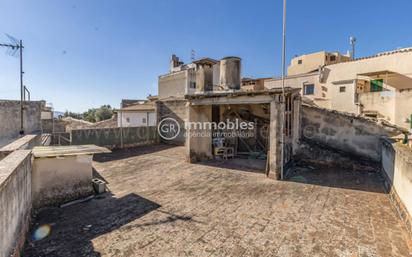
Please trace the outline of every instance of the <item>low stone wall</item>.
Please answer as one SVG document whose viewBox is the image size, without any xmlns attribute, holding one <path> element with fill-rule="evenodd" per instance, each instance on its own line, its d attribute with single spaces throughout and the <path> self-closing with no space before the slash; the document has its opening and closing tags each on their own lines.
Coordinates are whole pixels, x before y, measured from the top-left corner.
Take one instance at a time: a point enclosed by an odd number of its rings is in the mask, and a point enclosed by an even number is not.
<svg viewBox="0 0 412 257">
<path fill-rule="evenodd" d="M 42 127 L 42 133 L 53 133 L 53 132 L 57 133 L 61 132 L 65 132 L 66 128 L 65 130 L 66 123 L 64 121 L 57 119 L 54 120 L 50 119 L 46 119 L 48 120 L 43 120 L 41 121 Z"/>
<path fill-rule="evenodd" d="M 302 106 L 301 111 L 301 139 L 318 144 L 324 145 L 343 152 L 380 162 L 381 158 L 381 146 L 380 139 L 382 136 L 391 135 L 395 130 L 386 128 L 374 122 L 364 118 L 344 113 L 308 106 Z"/>
<path fill-rule="evenodd" d="M 32 204 L 31 183 L 31 150 L 17 150 L 7 156 L 7 157 L 0 161 L 0 235 L 0 256 L 17 256 L 24 243 L 26 234 L 29 228 Z"/>
<path fill-rule="evenodd" d="M 109 148 L 133 147 L 141 145 L 157 143 L 158 139 L 157 127 L 151 126 L 153 127 L 126 127 L 122 128 L 118 127 L 114 128 L 83 129 L 71 131 L 71 145 L 81 145 L 92 144 Z"/>
<path fill-rule="evenodd" d="M 386 138 L 382 139 L 382 165 L 383 173 L 386 178 L 386 185 L 392 201 L 400 215 L 402 220 L 404 221 L 412 237 L 412 163 L 412 149 L 404 145 L 392 141 Z"/>
<path fill-rule="evenodd" d="M 27 135 L 20 138 L 1 148 L 0 149 L 0 160 L 1 160 L 9 154 L 14 151 L 18 150 L 31 149 L 35 146 L 39 146 L 42 142 L 41 135 Z"/>
</svg>

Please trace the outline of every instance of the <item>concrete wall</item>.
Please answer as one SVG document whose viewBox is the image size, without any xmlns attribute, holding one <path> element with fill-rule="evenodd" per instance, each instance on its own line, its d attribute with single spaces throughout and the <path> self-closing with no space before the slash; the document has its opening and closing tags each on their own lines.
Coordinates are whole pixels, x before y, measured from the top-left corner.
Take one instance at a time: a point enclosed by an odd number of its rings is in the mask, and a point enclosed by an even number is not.
<svg viewBox="0 0 412 257">
<path fill-rule="evenodd" d="M 303 95 L 303 86 L 306 84 L 313 84 L 315 87 L 313 95 L 306 95 L 304 96 L 312 100 L 316 99 L 320 101 L 319 99 L 325 99 L 326 101 L 327 88 L 322 86 L 319 80 L 319 76 L 318 72 L 314 72 L 316 73 L 305 74 L 294 76 L 290 76 L 286 77 L 285 82 L 285 87 L 298 88 L 302 89 L 300 94 Z M 282 88 L 282 81 L 279 77 L 275 79 L 268 79 L 264 81 L 264 88 L 268 89 L 277 88 Z"/>
<path fill-rule="evenodd" d="M 157 120 L 156 116 L 156 112 L 149 112 L 135 111 L 137 112 L 129 111 L 125 111 L 120 114 L 119 112 L 118 119 L 118 126 L 121 127 L 131 127 L 152 126 L 156 126 Z"/>
<path fill-rule="evenodd" d="M 213 159 L 212 146 L 212 130 L 203 128 L 204 129 L 198 129 L 194 128 L 188 128 L 188 134 L 186 138 L 186 158 L 188 162 L 196 162 L 206 160 Z M 188 117 L 190 122 L 212 122 L 212 105 L 206 105 L 204 106 L 188 106 Z"/>
<path fill-rule="evenodd" d="M 42 128 L 42 133 L 52 133 L 53 131 L 53 125 L 54 127 L 54 132 L 65 132 L 66 123 L 64 121 L 56 119 L 55 118 L 54 123 L 52 119 L 41 120 Z"/>
<path fill-rule="evenodd" d="M 383 127 L 369 120 L 351 115 L 319 108 L 306 106 L 302 106 L 301 111 L 301 119 L 302 123 L 301 132 L 301 137 L 306 140 L 333 148 L 350 154 L 359 156 L 376 161 L 381 161 L 381 150 L 380 137 L 392 133 Z"/>
<path fill-rule="evenodd" d="M 0 149 L 0 160 L 1 160 L 11 153 L 17 150 L 19 150 L 32 149 L 33 147 L 41 145 L 42 141 L 41 135 L 26 135 L 22 137 L 5 146 L 1 148 Z"/>
<path fill-rule="evenodd" d="M 161 76 L 159 76 L 158 87 L 158 93 L 159 99 L 162 99 L 170 97 L 183 97 L 186 93 L 188 86 L 188 71 L 186 70 L 185 70 L 177 72 Z"/>
<path fill-rule="evenodd" d="M 73 130 L 71 131 L 71 135 L 72 145 L 78 145 L 93 144 L 98 146 L 102 146 L 110 148 L 130 147 L 147 144 L 150 144 L 158 142 L 158 138 L 157 127 L 151 126 L 153 127 L 142 127 L 110 128 L 89 129 Z"/>
<path fill-rule="evenodd" d="M 0 256 L 9 256 L 15 252 L 19 252 L 24 243 L 26 234 L 29 228 L 30 214 L 32 206 L 31 181 L 31 150 L 19 150 L 10 154 L 4 159 L 0 161 L 0 248 Z"/>
<path fill-rule="evenodd" d="M 412 219 L 411 221 L 412 213 L 412 149 L 398 143 L 394 143 L 387 139 L 383 139 L 382 144 L 382 164 L 383 170 L 386 175 L 388 184 L 387 185 L 390 191 L 390 195 L 398 211 L 401 215 L 401 217 L 406 224 L 411 234 L 412 234 Z"/>
<path fill-rule="evenodd" d="M 32 181 L 33 207 L 36 208 L 64 203 L 65 202 L 87 196 L 93 194 L 92 179 L 92 155 L 80 155 L 76 156 L 64 156 L 56 158 L 35 158 L 33 162 Z"/>
<path fill-rule="evenodd" d="M 411 122 L 412 116 L 412 89 L 407 89 L 403 90 L 400 90 L 396 92 L 395 101 L 395 108 L 394 113 L 395 111 L 394 124 L 410 130 L 408 131 L 412 132 L 412 120 Z"/>
<path fill-rule="evenodd" d="M 21 122 L 20 121 L 20 101 L 8 100 L 0 100 L 0 145 L 4 144 L 4 142 L 8 142 L 12 139 L 17 138 L 19 134 Z M 41 101 L 25 101 L 24 104 L 24 114 L 23 118 L 24 130 L 26 134 L 40 133 L 41 129 Z"/>
<path fill-rule="evenodd" d="M 188 119 L 188 111 L 187 106 L 188 102 L 183 99 L 179 100 L 159 101 L 157 103 L 157 112 L 158 122 L 165 118 L 172 118 L 176 120 L 179 124 L 181 129 L 179 135 L 173 140 L 167 140 L 160 139 L 165 143 L 180 145 L 184 145 L 186 141 L 184 134 L 185 134 L 184 124 Z"/>
<path fill-rule="evenodd" d="M 347 112 L 355 114 L 360 114 L 359 107 L 355 104 L 356 100 L 356 95 L 355 97 L 356 89 L 356 80 L 348 80 L 346 81 L 340 81 L 334 84 L 328 85 L 328 95 L 330 99 L 330 109 L 337 110 L 343 112 Z M 341 88 L 345 88 L 342 93 Z"/>
</svg>

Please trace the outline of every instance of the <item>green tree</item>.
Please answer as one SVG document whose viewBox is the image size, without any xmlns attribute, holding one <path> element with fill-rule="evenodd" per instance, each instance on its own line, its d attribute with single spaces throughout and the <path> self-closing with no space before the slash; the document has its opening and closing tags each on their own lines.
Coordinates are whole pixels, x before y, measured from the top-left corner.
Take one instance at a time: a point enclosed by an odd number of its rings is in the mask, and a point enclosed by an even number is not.
<svg viewBox="0 0 412 257">
<path fill-rule="evenodd" d="M 110 105 L 104 105 L 99 108 L 93 108 L 83 113 L 83 119 L 90 122 L 96 122 L 105 120 L 110 119 L 113 115 L 113 110 Z"/>
</svg>

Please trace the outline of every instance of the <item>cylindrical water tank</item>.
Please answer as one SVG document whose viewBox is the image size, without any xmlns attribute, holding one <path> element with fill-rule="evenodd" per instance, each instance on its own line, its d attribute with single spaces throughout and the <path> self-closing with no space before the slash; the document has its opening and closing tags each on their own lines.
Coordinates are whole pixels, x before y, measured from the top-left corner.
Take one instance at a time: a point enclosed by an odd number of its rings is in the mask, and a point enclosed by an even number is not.
<svg viewBox="0 0 412 257">
<path fill-rule="evenodd" d="M 226 90 L 230 89 L 234 89 L 236 90 L 240 89 L 241 83 L 241 58 L 237 57 L 224 57 L 220 62 L 220 85 Z"/>
</svg>

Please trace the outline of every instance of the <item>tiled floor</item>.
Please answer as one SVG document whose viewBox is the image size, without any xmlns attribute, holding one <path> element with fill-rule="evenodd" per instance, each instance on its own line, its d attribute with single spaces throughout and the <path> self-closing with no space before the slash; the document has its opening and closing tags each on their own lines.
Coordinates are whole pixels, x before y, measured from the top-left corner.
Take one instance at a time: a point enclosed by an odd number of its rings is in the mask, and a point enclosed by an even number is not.
<svg viewBox="0 0 412 257">
<path fill-rule="evenodd" d="M 263 174 L 213 166 L 208 164 L 189 164 L 184 161 L 184 147 L 153 146 L 127 151 L 120 151 L 96 158 L 94 165 L 99 175 L 107 181 L 111 192 L 88 202 L 64 208 L 50 208 L 39 212 L 32 229 L 43 224 L 49 224 L 52 228 L 50 237 L 37 241 L 30 240 L 25 249 L 25 256 L 220 256 L 296 256 L 383 257 L 412 256 L 412 243 L 383 190 L 379 174 L 313 167 L 300 167 L 289 181 L 279 182 L 267 179 Z"/>
</svg>

